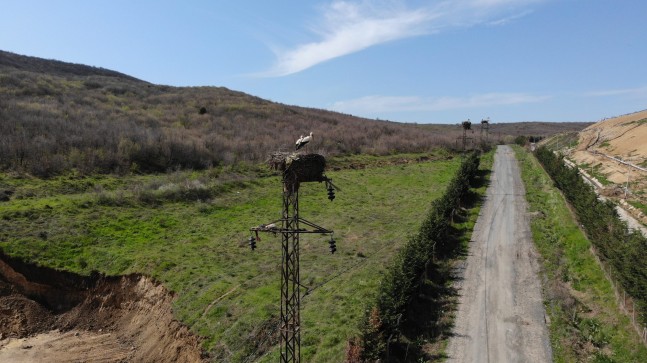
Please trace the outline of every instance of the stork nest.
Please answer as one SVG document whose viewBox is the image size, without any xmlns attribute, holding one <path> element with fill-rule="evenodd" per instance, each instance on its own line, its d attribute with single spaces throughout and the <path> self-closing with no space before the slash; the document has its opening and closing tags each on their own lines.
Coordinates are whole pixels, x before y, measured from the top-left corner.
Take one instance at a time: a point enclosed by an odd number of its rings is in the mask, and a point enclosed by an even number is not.
<svg viewBox="0 0 647 363">
<path fill-rule="evenodd" d="M 305 182 L 321 182 L 327 180 L 324 171 L 326 164 L 326 160 L 322 155 L 316 154 L 304 154 L 285 152 L 276 152 L 272 154 L 267 162 L 272 170 L 282 171 L 283 179 L 287 191 L 297 191 L 300 183 Z"/>
</svg>

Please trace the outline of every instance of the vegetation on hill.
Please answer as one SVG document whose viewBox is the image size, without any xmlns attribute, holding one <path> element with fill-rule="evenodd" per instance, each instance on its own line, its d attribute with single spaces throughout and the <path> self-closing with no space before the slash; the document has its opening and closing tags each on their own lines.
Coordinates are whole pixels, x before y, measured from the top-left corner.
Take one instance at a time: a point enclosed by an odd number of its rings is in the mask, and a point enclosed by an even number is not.
<svg viewBox="0 0 647 363">
<path fill-rule="evenodd" d="M 427 152 L 438 147 L 454 147 L 461 128 L 454 125 L 422 125 L 370 120 L 328 111 L 279 104 L 221 87 L 172 87 L 151 84 L 120 73 L 99 68 L 23 56 L 0 51 L 0 170 L 15 170 L 43 177 L 59 175 L 72 170 L 85 175 L 96 173 L 162 172 L 180 169 L 203 169 L 211 166 L 230 165 L 243 161 L 262 161 L 273 151 L 293 149 L 297 137 L 313 131 L 315 140 L 308 146 L 310 150 L 329 156 L 359 154 L 385 155 L 400 152 Z M 492 125 L 491 140 L 502 140 L 507 132 L 538 134 L 551 133 L 552 128 L 584 128 L 584 124 L 533 124 Z M 478 139 L 478 134 L 470 134 L 473 138 Z"/>
<path fill-rule="evenodd" d="M 84 174 L 114 172 L 161 172 L 178 168 L 202 169 L 210 166 L 229 165 L 242 161 L 261 161 L 274 150 L 293 148 L 297 137 L 312 131 L 315 139 L 307 148 L 326 155 L 368 154 L 389 154 L 395 152 L 424 152 L 440 146 L 451 146 L 452 136 L 427 128 L 390 122 L 368 120 L 332 112 L 282 105 L 220 87 L 174 87 L 154 85 L 112 72 L 59 62 L 47 68 L 48 61 L 35 61 L 32 57 L 18 58 L 7 53 L 0 53 L 0 138 L 0 168 L 23 170 L 39 176 L 50 177 L 74 168 Z"/>
<path fill-rule="evenodd" d="M 616 303 L 614 290 L 591 250 L 591 243 L 585 235 L 563 196 L 535 158 L 528 152 L 517 146 L 515 150 L 520 165 L 530 212 L 533 239 L 542 257 L 543 275 L 543 291 L 554 361 L 559 362 L 643 362 L 647 356 L 647 349 L 631 326 L 630 318 L 623 314 Z M 624 250 L 624 243 L 622 247 L 616 246 L 617 251 Z"/>
<path fill-rule="evenodd" d="M 647 239 L 638 231 L 632 231 L 628 229 L 626 223 L 619 219 L 613 203 L 600 200 L 590 185 L 583 181 L 577 169 L 567 167 L 563 161 L 563 156 L 558 156 L 544 147 L 540 147 L 536 152 L 537 157 L 553 180 L 575 210 L 583 228 L 600 254 L 601 259 L 612 268 L 615 276 L 627 293 L 633 297 L 640 312 L 638 319 L 647 325 L 647 266 L 645 262 L 645 252 L 647 248 Z"/>
</svg>

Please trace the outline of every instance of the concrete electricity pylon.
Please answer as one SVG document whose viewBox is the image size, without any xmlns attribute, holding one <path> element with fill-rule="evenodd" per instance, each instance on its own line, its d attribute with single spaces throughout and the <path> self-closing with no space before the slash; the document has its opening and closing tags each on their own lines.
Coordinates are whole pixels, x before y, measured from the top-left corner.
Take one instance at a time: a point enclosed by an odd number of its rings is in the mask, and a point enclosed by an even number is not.
<svg viewBox="0 0 647 363">
<path fill-rule="evenodd" d="M 301 155 L 297 154 L 274 153 L 270 161 L 270 167 L 282 171 L 283 199 L 282 218 L 272 222 L 249 229 L 253 234 L 249 240 L 252 250 L 256 249 L 256 241 L 261 241 L 257 232 L 265 232 L 280 233 L 282 246 L 281 299 L 281 306 L 279 327 L 280 337 L 280 363 L 287 363 L 300 362 L 300 311 L 301 289 L 299 265 L 299 243 L 301 234 L 317 234 L 330 235 L 329 246 L 331 254 L 337 250 L 333 236 L 333 231 L 317 225 L 300 217 L 299 212 L 299 188 L 301 182 L 325 182 L 328 193 L 328 199 L 333 200 L 335 187 L 332 183 L 332 179 L 326 177 L 323 173 L 325 165 L 325 160 L 323 156 L 316 154 Z"/>
</svg>

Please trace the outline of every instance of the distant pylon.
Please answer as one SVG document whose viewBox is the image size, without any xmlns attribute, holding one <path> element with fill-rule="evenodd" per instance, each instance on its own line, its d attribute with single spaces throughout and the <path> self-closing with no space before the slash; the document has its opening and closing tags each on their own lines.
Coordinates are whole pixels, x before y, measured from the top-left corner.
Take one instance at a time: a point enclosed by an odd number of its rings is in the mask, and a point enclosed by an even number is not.
<svg viewBox="0 0 647 363">
<path fill-rule="evenodd" d="M 465 151 L 467 146 L 467 130 L 470 130 L 471 128 L 471 122 L 469 118 L 467 121 L 462 122 L 463 133 L 462 140 L 462 150 Z"/>
<path fill-rule="evenodd" d="M 482 119 L 481 123 L 480 134 L 480 138 L 481 144 L 486 143 L 489 141 L 489 131 L 490 121 L 489 117 L 486 119 Z M 484 137 L 484 133 L 485 135 L 485 140 Z"/>
</svg>

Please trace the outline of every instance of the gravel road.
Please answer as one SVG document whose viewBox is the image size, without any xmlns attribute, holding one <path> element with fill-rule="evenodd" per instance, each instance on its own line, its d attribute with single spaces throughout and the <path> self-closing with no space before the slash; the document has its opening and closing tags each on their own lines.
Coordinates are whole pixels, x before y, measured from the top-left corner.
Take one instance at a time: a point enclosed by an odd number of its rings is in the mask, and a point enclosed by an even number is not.
<svg viewBox="0 0 647 363">
<path fill-rule="evenodd" d="M 552 362 L 552 356 L 545 319 L 545 312 L 542 302 L 541 289 L 538 273 L 539 267 L 529 228 L 524 189 L 513 150 L 508 146 L 499 146 L 496 152 L 491 183 L 487 191 L 487 196 L 474 230 L 468 258 L 457 271 L 460 299 L 453 336 L 450 340 L 447 353 L 451 362 L 477 362 L 492 363 L 515 362 Z"/>
</svg>

